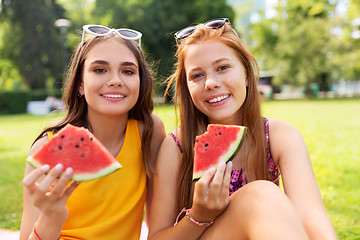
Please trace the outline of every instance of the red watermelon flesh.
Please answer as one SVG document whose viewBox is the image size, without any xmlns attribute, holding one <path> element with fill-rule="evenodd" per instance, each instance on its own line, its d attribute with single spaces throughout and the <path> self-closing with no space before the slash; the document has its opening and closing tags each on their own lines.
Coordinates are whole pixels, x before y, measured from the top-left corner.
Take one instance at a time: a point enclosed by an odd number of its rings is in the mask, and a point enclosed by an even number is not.
<svg viewBox="0 0 360 240">
<path fill-rule="evenodd" d="M 73 168 L 74 174 L 71 180 L 76 181 L 87 181 L 102 177 L 111 173 L 121 168 L 120 164 L 114 157 L 90 131 L 82 127 L 78 127 L 68 124 L 59 131 L 46 143 L 37 151 L 26 160 L 35 168 L 36 168 L 48 163 L 51 169 L 59 163 L 62 163 L 65 169 L 69 167 Z"/>
<path fill-rule="evenodd" d="M 212 167 L 216 167 L 221 162 L 227 162 L 233 159 L 241 148 L 247 128 L 243 126 L 214 124 L 209 124 L 207 130 L 204 134 L 197 136 L 195 141 L 194 154 L 193 179 L 194 180 L 198 179 L 205 174 L 206 171 Z"/>
</svg>

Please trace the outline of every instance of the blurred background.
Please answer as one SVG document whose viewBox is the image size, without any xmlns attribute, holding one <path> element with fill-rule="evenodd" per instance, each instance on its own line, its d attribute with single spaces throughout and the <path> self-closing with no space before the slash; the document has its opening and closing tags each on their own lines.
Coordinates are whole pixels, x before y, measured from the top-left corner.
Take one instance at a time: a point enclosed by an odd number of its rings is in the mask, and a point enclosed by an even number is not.
<svg viewBox="0 0 360 240">
<path fill-rule="evenodd" d="M 142 46 L 156 73 L 156 96 L 162 96 L 165 85 L 161 84 L 173 69 L 175 45 L 173 33 L 184 27 L 218 17 L 228 17 L 241 37 L 252 50 L 259 62 L 261 70 L 260 89 L 265 98 L 284 98 L 360 96 L 360 1 L 356 0 L 214 0 L 116 0 L 34 0 L 30 1 L 0 0 L 0 114 L 26 112 L 28 102 L 44 100 L 49 96 L 61 97 L 61 89 L 65 70 L 72 52 L 81 39 L 82 26 L 86 24 L 99 24 L 115 28 L 133 28 L 143 33 Z"/>
<path fill-rule="evenodd" d="M 155 99 L 161 102 L 165 86 L 163 82 L 174 69 L 175 41 L 173 35 L 178 29 L 219 17 L 228 17 L 241 38 L 250 48 L 259 62 L 261 72 L 259 88 L 265 100 L 263 106 L 264 117 L 284 119 L 299 129 L 307 143 L 326 209 L 340 239 L 360 240 L 360 143 L 359 139 L 360 105 L 360 0 L 166 0 L 0 0 L 0 166 L 0 239 L 10 240 L 9 236 L 1 239 L 1 229 L 19 230 L 22 212 L 22 181 L 26 157 L 31 144 L 43 127 L 63 116 L 63 112 L 51 111 L 64 109 L 61 97 L 64 74 L 73 50 L 81 40 L 82 26 L 86 24 L 98 24 L 116 28 L 130 28 L 143 32 L 142 47 L 156 74 Z M 154 110 L 164 122 L 167 133 L 176 127 L 173 104 L 157 104 Z"/>
</svg>

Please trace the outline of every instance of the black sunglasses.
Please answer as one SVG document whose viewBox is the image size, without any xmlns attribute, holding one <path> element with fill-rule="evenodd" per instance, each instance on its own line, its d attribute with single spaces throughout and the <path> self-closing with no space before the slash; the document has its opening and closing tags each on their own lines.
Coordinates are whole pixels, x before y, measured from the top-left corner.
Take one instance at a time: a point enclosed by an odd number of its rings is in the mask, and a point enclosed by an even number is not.
<svg viewBox="0 0 360 240">
<path fill-rule="evenodd" d="M 210 28 L 214 29 L 221 28 L 227 22 L 231 23 L 230 22 L 228 18 L 217 18 L 207 21 L 202 24 Z M 195 26 L 190 26 L 180 30 L 174 34 L 175 38 L 180 39 L 186 38 L 187 37 L 191 35 L 199 26 L 199 25 Z"/>
</svg>

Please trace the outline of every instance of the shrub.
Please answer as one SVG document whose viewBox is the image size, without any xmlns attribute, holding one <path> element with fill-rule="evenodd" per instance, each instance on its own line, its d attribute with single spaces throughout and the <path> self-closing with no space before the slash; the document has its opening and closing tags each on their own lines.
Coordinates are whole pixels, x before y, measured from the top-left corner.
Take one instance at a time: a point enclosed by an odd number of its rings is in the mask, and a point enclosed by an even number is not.
<svg viewBox="0 0 360 240">
<path fill-rule="evenodd" d="M 27 104 L 30 99 L 30 96 L 29 91 L 0 91 L 0 114 L 10 114 L 21 113 L 25 113 L 27 109 Z"/>
</svg>

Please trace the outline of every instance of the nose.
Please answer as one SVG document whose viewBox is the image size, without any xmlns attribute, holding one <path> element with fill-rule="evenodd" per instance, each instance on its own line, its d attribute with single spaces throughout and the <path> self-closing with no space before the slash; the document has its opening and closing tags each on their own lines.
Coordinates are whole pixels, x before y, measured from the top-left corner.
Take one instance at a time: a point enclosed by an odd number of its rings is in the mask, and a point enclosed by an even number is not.
<svg viewBox="0 0 360 240">
<path fill-rule="evenodd" d="M 123 85 L 123 83 L 120 76 L 118 74 L 114 74 L 108 82 L 108 86 L 112 87 L 119 86 L 119 87 Z"/>
<path fill-rule="evenodd" d="M 205 82 L 205 88 L 206 90 L 210 90 L 213 89 L 218 88 L 220 87 L 220 83 L 219 83 L 218 79 L 217 79 L 214 77 L 207 77 L 206 81 Z"/>
</svg>

